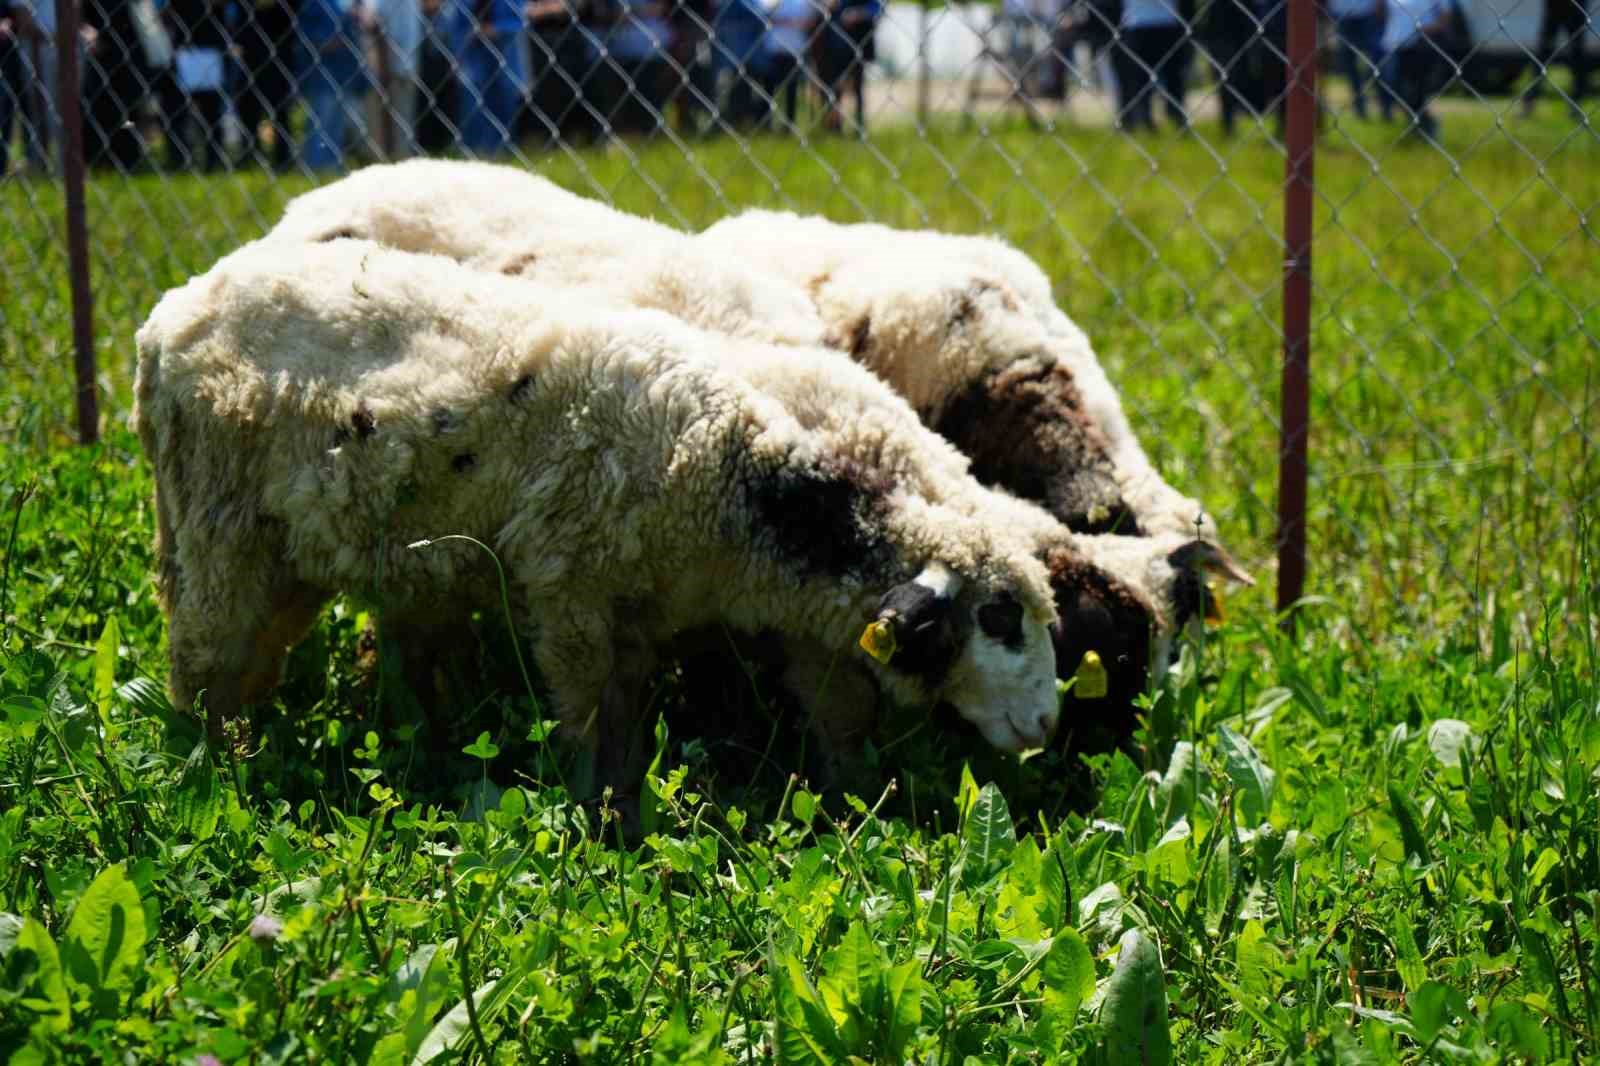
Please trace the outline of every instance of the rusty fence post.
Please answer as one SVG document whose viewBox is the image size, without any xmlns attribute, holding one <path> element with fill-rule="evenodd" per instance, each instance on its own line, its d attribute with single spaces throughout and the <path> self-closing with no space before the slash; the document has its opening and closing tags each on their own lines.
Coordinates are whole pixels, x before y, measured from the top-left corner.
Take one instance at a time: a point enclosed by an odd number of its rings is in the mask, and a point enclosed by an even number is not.
<svg viewBox="0 0 1600 1066">
<path fill-rule="evenodd" d="M 1317 98 L 1316 85 L 1316 19 L 1314 0 L 1288 0 L 1286 155 L 1284 191 L 1283 354 L 1281 400 L 1277 606 L 1286 628 L 1294 626 L 1290 609 L 1302 598 L 1305 585 L 1310 376 L 1310 318 L 1312 295 L 1313 204 Z"/>
<path fill-rule="evenodd" d="M 98 439 L 98 407 L 86 222 L 84 187 L 85 161 L 78 50 L 80 30 L 78 0 L 55 0 L 57 19 L 58 78 L 57 93 L 62 125 L 62 157 L 76 377 L 76 408 L 80 443 L 93 445 Z"/>
</svg>

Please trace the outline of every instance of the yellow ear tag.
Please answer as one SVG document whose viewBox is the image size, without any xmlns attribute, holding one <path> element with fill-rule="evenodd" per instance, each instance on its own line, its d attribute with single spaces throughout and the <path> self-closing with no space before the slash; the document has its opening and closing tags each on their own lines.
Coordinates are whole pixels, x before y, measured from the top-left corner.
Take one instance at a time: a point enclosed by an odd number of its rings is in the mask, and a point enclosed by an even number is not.
<svg viewBox="0 0 1600 1066">
<path fill-rule="evenodd" d="M 880 663 L 887 664 L 897 650 L 897 643 L 892 622 L 887 619 L 879 619 L 867 625 L 859 638 L 859 646 Z"/>
<path fill-rule="evenodd" d="M 1109 687 L 1107 671 L 1096 651 L 1088 650 L 1084 655 L 1074 675 L 1073 695 L 1080 699 L 1094 699 L 1103 698 L 1107 695 Z"/>
<path fill-rule="evenodd" d="M 1215 580 L 1209 580 L 1206 584 L 1207 595 L 1204 615 L 1206 622 L 1220 623 L 1224 622 L 1226 618 L 1219 585 Z"/>
</svg>

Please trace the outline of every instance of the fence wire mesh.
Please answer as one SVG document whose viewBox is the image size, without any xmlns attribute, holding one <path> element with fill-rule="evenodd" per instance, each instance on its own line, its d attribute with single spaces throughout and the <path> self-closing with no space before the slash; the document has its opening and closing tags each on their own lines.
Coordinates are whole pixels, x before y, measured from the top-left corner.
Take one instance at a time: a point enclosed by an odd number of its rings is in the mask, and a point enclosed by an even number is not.
<svg viewBox="0 0 1600 1066">
<path fill-rule="evenodd" d="M 361 162 L 426 154 L 498 159 L 536 169 L 576 190 L 693 230 L 747 206 L 779 206 L 853 220 L 1001 235 L 1035 258 L 1053 279 L 1059 304 L 1089 333 L 1158 468 L 1214 509 L 1227 541 L 1259 571 L 1271 560 L 1280 350 L 1287 0 L 1005 0 L 1001 6 L 819 0 L 85 0 L 79 10 L 89 229 L 100 387 L 113 423 L 127 414 L 134 331 L 161 292 L 272 225 L 288 197 Z M 1313 590 L 1342 602 L 1357 625 L 1400 607 L 1419 620 L 1487 619 L 1497 596 L 1535 592 L 1545 604 L 1582 581 L 1579 527 L 1595 501 L 1594 427 L 1600 144 L 1587 84 L 1600 30 L 1580 0 L 1330 0 L 1320 14 L 1311 534 Z M 6 231 L 0 320 L 8 433 L 17 441 L 56 442 L 70 423 L 72 361 L 61 187 L 57 8 L 47 0 L 0 0 L 0 219 Z"/>
</svg>

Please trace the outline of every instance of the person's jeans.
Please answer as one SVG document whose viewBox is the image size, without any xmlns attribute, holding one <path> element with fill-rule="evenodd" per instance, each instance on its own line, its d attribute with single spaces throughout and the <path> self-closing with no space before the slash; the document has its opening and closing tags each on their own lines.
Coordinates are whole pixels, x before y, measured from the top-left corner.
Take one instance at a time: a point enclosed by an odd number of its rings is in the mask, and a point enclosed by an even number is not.
<svg viewBox="0 0 1600 1066">
<path fill-rule="evenodd" d="M 1339 40 L 1338 59 L 1341 71 L 1349 81 L 1352 90 L 1354 111 L 1364 120 L 1367 116 L 1365 86 L 1372 72 L 1383 60 L 1382 41 L 1385 20 L 1375 13 L 1336 19 L 1335 28 Z M 1390 116 L 1392 102 L 1380 87 L 1378 93 L 1380 109 L 1386 121 Z"/>
<path fill-rule="evenodd" d="M 340 169 L 343 164 L 343 153 L 347 132 L 353 126 L 360 128 L 361 120 L 357 112 L 361 99 L 349 88 L 339 86 L 322 77 L 314 77 L 303 87 L 303 96 L 308 111 L 306 132 L 302 152 L 302 161 L 307 168 L 314 170 Z"/>
<path fill-rule="evenodd" d="M 1165 101 L 1166 112 L 1178 128 L 1187 127 L 1187 114 L 1184 106 L 1187 72 L 1191 59 L 1192 45 L 1186 25 L 1141 26 L 1120 31 L 1120 41 L 1113 46 L 1113 60 L 1116 70 L 1120 96 L 1118 122 L 1125 129 L 1153 128 L 1154 98 L 1158 91 Z"/>
<path fill-rule="evenodd" d="M 1418 39 L 1396 49 L 1386 56 L 1380 69 L 1384 86 L 1406 113 L 1417 129 L 1430 138 L 1437 135 L 1437 121 L 1427 107 L 1436 89 L 1434 82 L 1438 57 L 1434 45 L 1425 39 Z"/>
<path fill-rule="evenodd" d="M 518 113 L 522 107 L 527 77 L 521 42 L 516 36 L 506 36 L 491 42 L 474 41 L 458 54 L 458 96 L 460 140 L 462 147 L 471 154 L 482 157 L 493 156 L 509 150 L 513 144 Z"/>
</svg>

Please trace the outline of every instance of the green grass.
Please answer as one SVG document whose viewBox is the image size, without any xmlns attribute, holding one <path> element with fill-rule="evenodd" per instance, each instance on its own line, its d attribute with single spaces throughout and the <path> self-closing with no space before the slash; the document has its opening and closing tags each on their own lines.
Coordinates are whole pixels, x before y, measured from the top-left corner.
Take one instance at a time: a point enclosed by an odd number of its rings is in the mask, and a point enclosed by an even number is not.
<svg viewBox="0 0 1600 1066">
<path fill-rule="evenodd" d="M 1 283 L 0 630 L 0 1055 L 18 1061 L 410 1062 L 439 1050 L 450 1061 L 975 1061 L 1167 1061 L 1182 1062 L 1543 1062 L 1600 1057 L 1600 807 L 1592 436 L 1596 240 L 1584 221 L 1600 202 L 1600 144 L 1555 112 L 1526 123 L 1447 112 L 1446 156 L 1375 126 L 1330 126 L 1318 164 L 1311 604 L 1293 640 L 1271 618 L 1281 159 L 1263 139 L 1124 139 L 1101 130 L 940 129 L 850 141 L 673 144 L 535 160 L 556 181 L 686 225 L 756 203 L 1008 236 L 1046 266 L 1063 306 L 1088 330 L 1163 472 L 1216 507 L 1226 538 L 1264 579 L 1153 696 L 1135 754 L 1093 760 L 1098 800 L 1074 811 L 1053 756 L 1016 765 L 960 729 L 924 729 L 883 755 L 899 794 L 832 811 L 784 777 L 745 783 L 696 737 L 671 737 L 645 803 L 653 834 L 632 850 L 583 817 L 549 768 L 535 715 L 515 690 L 486 696 L 441 735 L 375 697 L 354 666 L 361 615 L 338 605 L 301 650 L 252 750 L 208 757 L 190 720 L 165 705 L 163 624 L 149 587 L 149 477 L 125 424 L 134 330 L 160 292 L 266 226 L 304 180 L 96 179 L 89 187 L 106 441 L 95 449 L 68 448 L 70 351 L 57 191 L 37 182 L 0 185 Z"/>
</svg>

